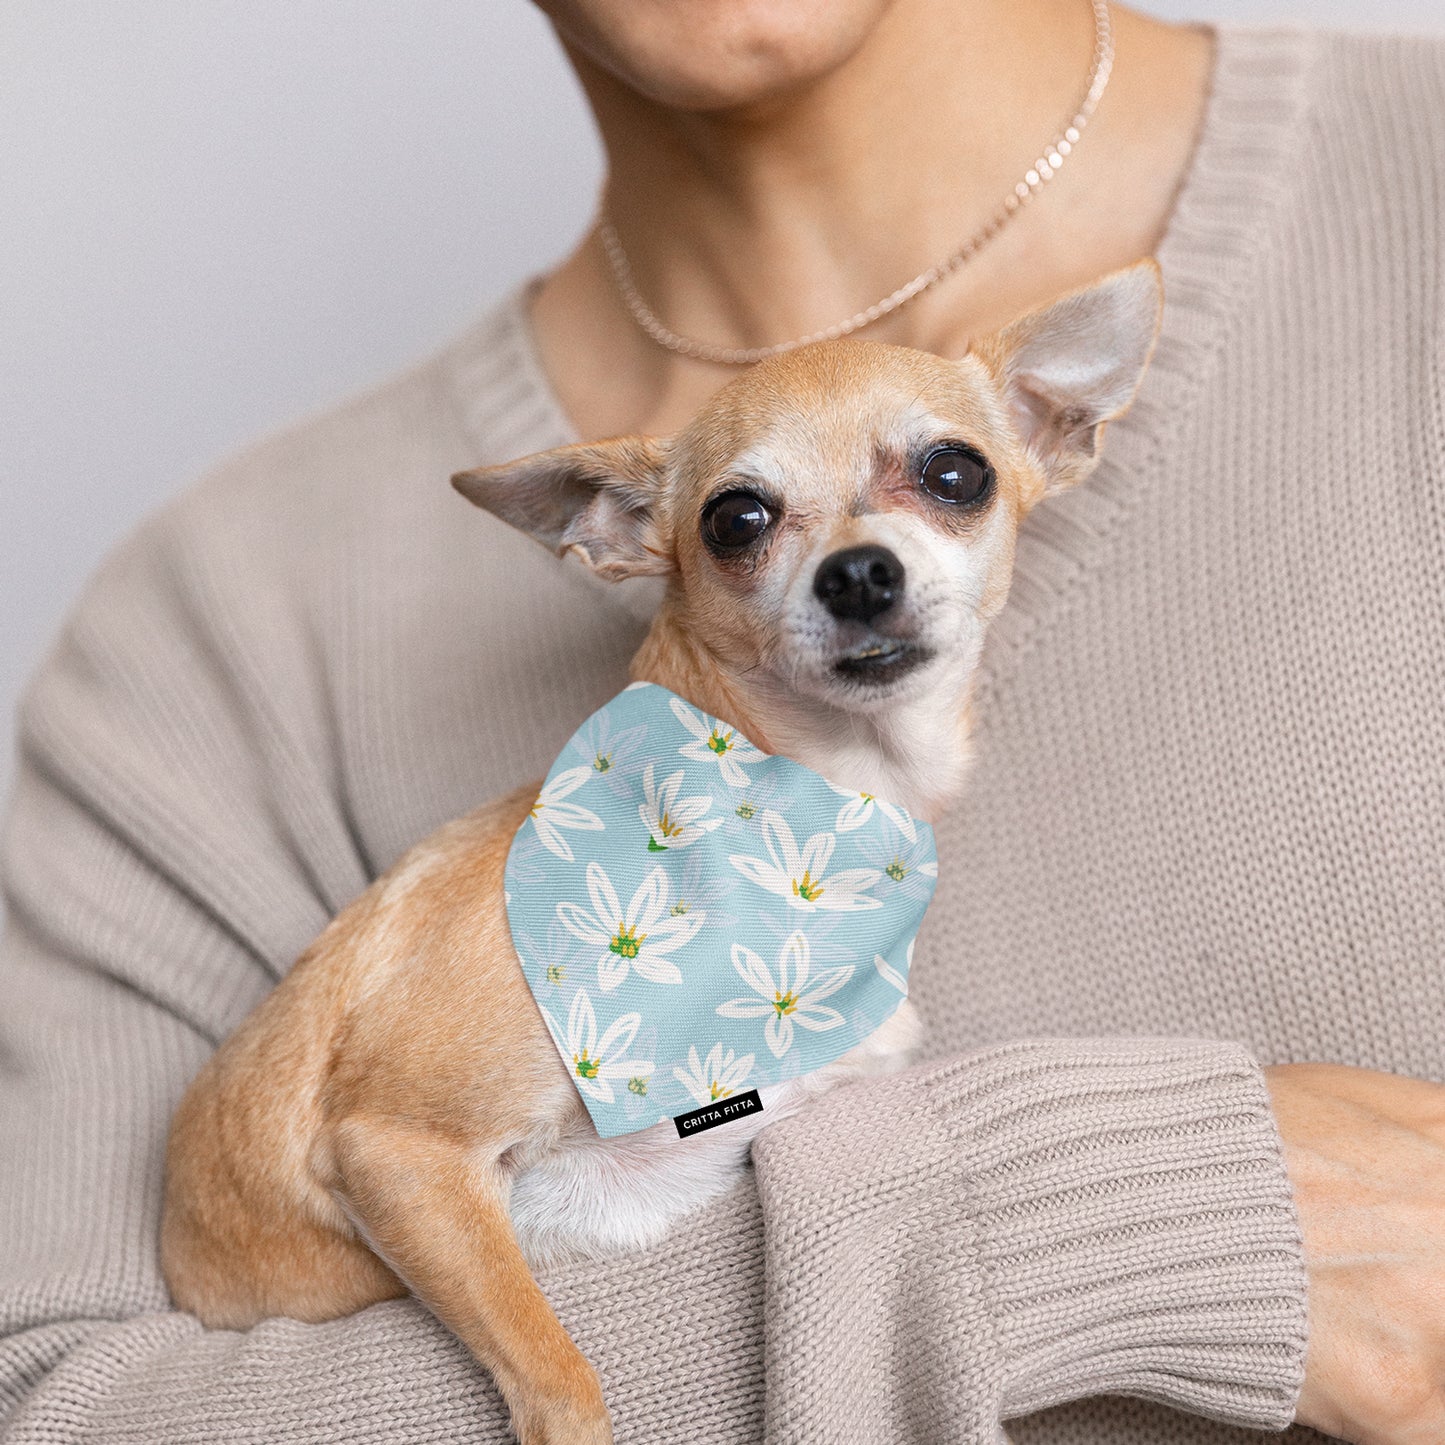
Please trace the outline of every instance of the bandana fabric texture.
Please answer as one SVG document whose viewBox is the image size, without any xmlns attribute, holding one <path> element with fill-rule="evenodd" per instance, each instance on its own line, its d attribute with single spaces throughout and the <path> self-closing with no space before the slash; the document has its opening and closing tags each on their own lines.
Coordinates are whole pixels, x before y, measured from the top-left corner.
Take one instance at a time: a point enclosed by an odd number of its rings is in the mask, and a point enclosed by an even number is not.
<svg viewBox="0 0 1445 1445">
<path fill-rule="evenodd" d="M 840 788 L 791 759 L 762 753 L 733 728 L 658 685 L 637 682 L 591 716 L 558 757 L 510 849 L 504 878 L 510 930 L 528 983 L 600 1136 L 628 1134 L 723 1099 L 814 1071 L 858 1045 L 892 1015 L 905 997 L 912 943 L 936 884 L 937 864 L 932 827 L 880 798 Z"/>
</svg>

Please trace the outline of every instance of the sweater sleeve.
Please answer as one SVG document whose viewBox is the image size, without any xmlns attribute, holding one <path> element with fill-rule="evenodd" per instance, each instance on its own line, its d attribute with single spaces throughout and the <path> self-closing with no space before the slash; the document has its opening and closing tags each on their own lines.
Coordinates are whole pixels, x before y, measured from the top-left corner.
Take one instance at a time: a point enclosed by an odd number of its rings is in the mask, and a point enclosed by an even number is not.
<svg viewBox="0 0 1445 1445">
<path fill-rule="evenodd" d="M 1265 1084 L 1255 1061 L 1237 1044 L 1185 1039 L 1028 1040 L 834 1092 L 761 1134 L 753 1153 L 765 1219 L 770 1287 L 766 1334 L 769 1442 L 994 1441 L 1000 1422 L 1070 1400 L 1109 1394 L 1136 1396 L 1237 1426 L 1283 1430 L 1293 1418 L 1306 1344 L 1305 1279 L 1297 1220 Z"/>
<path fill-rule="evenodd" d="M 260 650 L 237 649 L 206 598 L 214 570 L 160 525 L 139 538 L 99 576 L 28 695 L 3 857 L 8 918 L 0 969 L 0 1439 L 17 1442 L 507 1441 L 505 1412 L 493 1387 L 451 1336 L 412 1301 L 393 1301 L 321 1326 L 272 1319 L 247 1332 L 208 1331 L 169 1305 L 157 1258 L 164 1146 L 171 1112 L 202 1062 L 372 871 L 355 840 L 300 607 L 259 586 L 247 600 Z M 762 1136 L 757 1166 L 728 1197 L 647 1252 L 556 1269 L 541 1279 L 563 1322 L 598 1368 L 622 1445 L 628 1442 L 992 1441 L 1000 1417 L 1080 1394 L 1127 1389 L 1246 1425 L 1287 1421 L 1302 1347 L 1302 1286 L 1287 1190 L 1257 1071 L 1236 1047 L 1176 1042 L 1024 1044 L 840 1093 Z M 284 666 L 286 701 L 264 673 Z"/>
</svg>

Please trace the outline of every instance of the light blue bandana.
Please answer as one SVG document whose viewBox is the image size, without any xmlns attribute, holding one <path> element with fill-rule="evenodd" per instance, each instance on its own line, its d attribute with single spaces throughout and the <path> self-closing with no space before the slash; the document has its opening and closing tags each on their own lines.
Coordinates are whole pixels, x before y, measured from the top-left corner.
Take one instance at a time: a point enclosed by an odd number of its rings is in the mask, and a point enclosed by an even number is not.
<svg viewBox="0 0 1445 1445">
<path fill-rule="evenodd" d="M 638 682 L 591 716 L 555 761 L 509 852 L 504 883 L 510 928 L 526 979 L 600 1135 L 616 1137 L 817 1069 L 872 1035 L 905 998 L 912 944 L 937 880 L 936 850 L 930 825 L 875 796 L 842 790 L 793 760 L 762 753 L 727 723 L 705 715 L 665 688 Z"/>
</svg>

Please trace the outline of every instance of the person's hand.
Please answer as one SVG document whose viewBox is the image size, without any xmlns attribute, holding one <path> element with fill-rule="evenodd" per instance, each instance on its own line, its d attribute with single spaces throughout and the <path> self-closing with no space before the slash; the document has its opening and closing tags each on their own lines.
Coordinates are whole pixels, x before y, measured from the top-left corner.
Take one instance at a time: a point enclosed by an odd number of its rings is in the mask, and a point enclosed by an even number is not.
<svg viewBox="0 0 1445 1445">
<path fill-rule="evenodd" d="M 1322 1064 L 1289 1064 L 1264 1069 L 1301 1223 L 1309 1280 L 1309 1336 L 1304 1379 L 1296 1421 L 1358 1445 L 1438 1445 L 1445 1440 L 1445 1086 L 1364 1069 Z"/>
</svg>

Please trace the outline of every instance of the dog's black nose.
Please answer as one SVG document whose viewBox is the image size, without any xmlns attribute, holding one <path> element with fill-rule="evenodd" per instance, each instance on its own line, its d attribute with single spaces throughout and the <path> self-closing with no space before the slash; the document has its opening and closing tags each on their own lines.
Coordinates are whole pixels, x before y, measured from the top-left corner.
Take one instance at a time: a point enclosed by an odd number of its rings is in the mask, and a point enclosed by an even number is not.
<svg viewBox="0 0 1445 1445">
<path fill-rule="evenodd" d="M 893 552 L 883 546 L 867 545 L 844 549 L 830 555 L 819 565 L 814 582 L 814 593 L 835 618 L 868 621 L 887 610 L 902 595 L 905 576 L 903 564 Z"/>
</svg>

